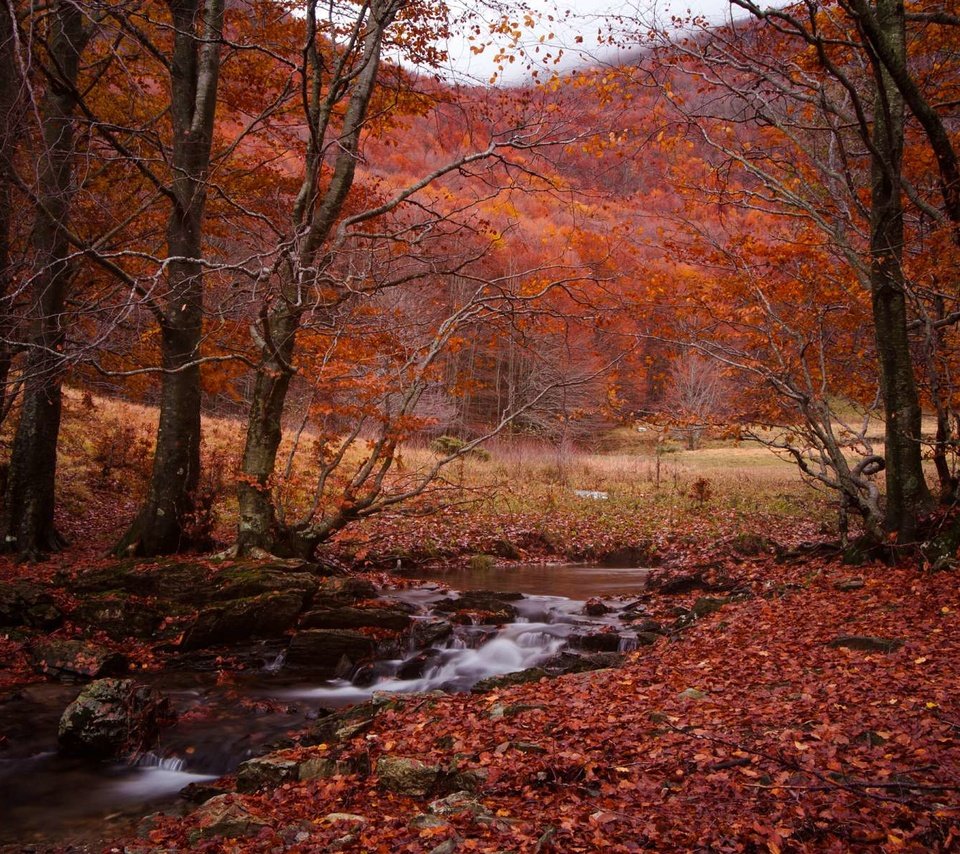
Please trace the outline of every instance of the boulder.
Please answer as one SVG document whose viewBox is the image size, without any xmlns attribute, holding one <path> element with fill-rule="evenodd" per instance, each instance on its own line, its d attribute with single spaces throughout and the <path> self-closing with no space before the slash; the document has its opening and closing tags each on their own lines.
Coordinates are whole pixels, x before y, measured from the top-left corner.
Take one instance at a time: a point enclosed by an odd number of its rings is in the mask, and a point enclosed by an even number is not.
<svg viewBox="0 0 960 854">
<path fill-rule="evenodd" d="M 429 765 L 415 758 L 399 757 L 386 755 L 380 757 L 376 766 L 376 772 L 381 786 L 397 793 L 414 797 L 423 797 L 436 789 L 445 774 L 439 765 Z"/>
<path fill-rule="evenodd" d="M 174 724 L 176 715 L 168 699 L 149 687 L 128 679 L 101 679 L 86 686 L 77 698 L 66 708 L 59 723 L 58 740 L 61 752 L 101 759 L 109 759 L 145 749 L 154 743 L 161 727 Z"/>
<path fill-rule="evenodd" d="M 408 680 L 418 679 L 422 677 L 427 670 L 439 663 L 442 657 L 442 653 L 438 650 L 434 649 L 427 649 L 410 658 L 403 662 L 396 675 L 399 679 Z"/>
<path fill-rule="evenodd" d="M 53 629 L 62 622 L 62 615 L 49 592 L 34 584 L 20 581 L 0 583 L 0 628 L 14 628 L 24 626 L 44 630 Z"/>
<path fill-rule="evenodd" d="M 318 608 L 325 607 L 329 608 L 352 604 L 362 600 L 371 599 L 377 597 L 377 590 L 371 582 L 363 578 L 349 577 L 330 577 L 322 580 L 314 595 L 314 606 Z"/>
<path fill-rule="evenodd" d="M 312 610 L 303 615 L 299 623 L 300 628 L 322 628 L 345 629 L 368 627 L 396 631 L 402 631 L 409 627 L 412 621 L 410 614 L 401 608 L 391 607 L 364 607 L 346 606 L 326 607 Z"/>
<path fill-rule="evenodd" d="M 450 636 L 453 631 L 453 626 L 449 621 L 442 619 L 429 618 L 427 619 L 414 621 L 410 633 L 414 645 L 419 648 L 428 647 L 433 647 Z"/>
<path fill-rule="evenodd" d="M 522 594 L 506 592 L 480 591 L 470 591 L 462 593 L 458 598 L 449 598 L 436 602 L 434 609 L 444 613 L 465 611 L 482 614 L 484 618 L 481 622 L 497 624 L 514 620 L 518 615 L 517 609 L 508 603 L 523 598 Z"/>
<path fill-rule="evenodd" d="M 268 593 L 211 605 L 203 609 L 185 635 L 181 647 L 185 650 L 224 645 L 259 638 L 272 638 L 281 636 L 294 625 L 303 606 L 305 593 L 297 589 L 274 593 Z"/>
<path fill-rule="evenodd" d="M 256 812 L 256 808 L 250 799 L 242 795 L 224 794 L 211 798 L 193 814 L 199 836 L 206 838 L 221 836 L 227 838 L 248 837 L 256 835 L 264 828 L 271 826 L 269 820 Z"/>
<path fill-rule="evenodd" d="M 559 675 L 573 673 L 579 673 L 621 666 L 626 659 L 626 655 L 615 652 L 575 653 L 570 651 L 563 651 L 546 663 L 544 667 L 549 673 Z"/>
<path fill-rule="evenodd" d="M 208 599 L 215 602 L 237 599 L 246 599 L 273 593 L 300 594 L 300 602 L 309 602 L 320 584 L 311 573 L 292 571 L 287 568 L 253 562 L 240 564 L 225 568 L 215 576 L 213 585 L 208 594 Z"/>
<path fill-rule="evenodd" d="M 317 678 L 324 679 L 346 677 L 357 665 L 374 656 L 376 649 L 376 643 L 372 638 L 357 631 L 334 629 L 309 629 L 297 633 L 293 638 L 288 648 L 285 663 L 285 668 L 309 671 Z"/>
<path fill-rule="evenodd" d="M 245 793 L 252 793 L 265 786 L 275 787 L 287 781 L 294 781 L 300 779 L 300 763 L 293 759 L 285 757 L 279 754 L 271 754 L 251 759 L 241 763 L 236 773 L 236 785 L 237 791 Z"/>
<path fill-rule="evenodd" d="M 585 650 L 596 652 L 615 652 L 619 651 L 621 643 L 620 635 L 615 632 L 599 632 L 590 634 L 572 635 L 570 638 L 571 645 L 577 646 Z"/>
<path fill-rule="evenodd" d="M 370 728 L 377 716 L 388 709 L 398 708 L 404 701 L 403 697 L 377 697 L 364 703 L 329 714 L 317 721 L 302 739 L 301 743 L 305 745 L 313 745 L 325 743 L 335 745 L 349 740 Z"/>
<path fill-rule="evenodd" d="M 131 637 L 144 639 L 149 638 L 154 634 L 162 622 L 164 615 L 155 604 L 139 600 L 124 593 L 115 591 L 90 596 L 80 603 L 71 616 L 73 620 L 90 626 L 105 633 L 114 640 L 121 640 Z"/>
<path fill-rule="evenodd" d="M 83 681 L 108 676 L 120 675 L 128 670 L 128 662 L 126 656 L 94 643 L 72 639 L 45 638 L 37 641 L 30 647 L 28 654 L 31 661 L 38 670 L 50 678 L 66 681 Z"/>
<path fill-rule="evenodd" d="M 585 602 L 582 613 L 588 616 L 602 616 L 610 612 L 611 608 L 604 603 L 600 598 L 590 598 Z"/>
</svg>

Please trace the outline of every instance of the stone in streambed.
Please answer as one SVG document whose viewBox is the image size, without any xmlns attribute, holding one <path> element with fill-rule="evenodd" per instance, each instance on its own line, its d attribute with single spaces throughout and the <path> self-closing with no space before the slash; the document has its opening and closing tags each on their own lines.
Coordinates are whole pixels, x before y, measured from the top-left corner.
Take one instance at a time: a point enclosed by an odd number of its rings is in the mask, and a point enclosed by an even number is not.
<svg viewBox="0 0 960 854">
<path fill-rule="evenodd" d="M 352 606 L 340 606 L 315 609 L 303 614 L 298 625 L 304 629 L 316 628 L 349 629 L 369 627 L 401 632 L 410 626 L 413 618 L 404 609 L 392 607 L 373 607 L 363 608 Z"/>
<path fill-rule="evenodd" d="M 309 629 L 297 633 L 288 647 L 285 664 L 286 668 L 311 672 L 316 678 L 327 679 L 345 676 L 357 665 L 373 657 L 376 651 L 376 643 L 372 638 L 357 631 L 332 629 Z"/>
<path fill-rule="evenodd" d="M 228 601 L 209 606 L 201 610 L 194 623 L 186 633 L 181 646 L 184 651 L 241 642 L 254 638 L 273 638 L 281 636 L 294 625 L 304 603 L 303 591 L 292 590 L 278 593 L 267 593 L 252 597 Z"/>
<path fill-rule="evenodd" d="M 450 636 L 453 631 L 453 626 L 449 621 L 442 619 L 427 619 L 414 621 L 410 634 L 413 643 L 416 648 L 433 647 Z"/>
<path fill-rule="evenodd" d="M 143 750 L 155 743 L 159 730 L 175 721 L 175 714 L 169 700 L 151 688 L 128 679 L 102 679 L 88 685 L 63 713 L 59 724 L 58 739 L 61 752 L 101 759 L 117 758 L 127 753 Z"/>
</svg>

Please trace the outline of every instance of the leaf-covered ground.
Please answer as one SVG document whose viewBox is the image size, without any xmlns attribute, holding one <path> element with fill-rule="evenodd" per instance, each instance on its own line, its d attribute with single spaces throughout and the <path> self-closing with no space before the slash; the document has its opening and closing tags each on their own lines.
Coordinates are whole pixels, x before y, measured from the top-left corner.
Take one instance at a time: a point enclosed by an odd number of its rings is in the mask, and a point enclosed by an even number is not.
<svg viewBox="0 0 960 854">
<path fill-rule="evenodd" d="M 264 824 L 255 835 L 234 840 L 198 835 L 196 817 L 151 823 L 129 850 L 446 852 L 451 851 L 949 851 L 960 846 L 960 600 L 956 574 L 923 574 L 911 567 L 846 567 L 816 559 L 784 564 L 763 558 L 728 562 L 723 569 L 751 588 L 752 598 L 732 603 L 634 655 L 628 666 L 504 689 L 489 694 L 416 697 L 385 713 L 346 746 L 346 755 L 362 756 L 375 771 L 306 782 L 289 782 L 256 794 L 236 795 L 235 804 Z M 481 774 L 474 801 L 440 818 L 423 819 L 437 793 L 412 798 L 386 790 L 374 769 L 385 754 Z M 898 650 L 879 652 L 831 647 L 827 642 L 849 634 L 903 640 Z M 647 603 L 654 616 L 667 617 L 676 606 L 689 606 L 699 593 L 670 597 L 651 593 Z M 298 755 L 328 756 L 329 744 L 298 749 Z M 838 591 L 836 583 L 859 577 L 864 586 Z"/>
</svg>

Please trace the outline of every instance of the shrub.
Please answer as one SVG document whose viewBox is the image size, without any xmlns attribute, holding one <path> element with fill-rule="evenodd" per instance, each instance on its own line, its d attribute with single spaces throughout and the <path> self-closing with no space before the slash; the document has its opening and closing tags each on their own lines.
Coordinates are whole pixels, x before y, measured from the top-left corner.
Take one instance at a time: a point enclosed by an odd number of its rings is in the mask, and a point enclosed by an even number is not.
<svg viewBox="0 0 960 854">
<path fill-rule="evenodd" d="M 438 437 L 431 442 L 430 449 L 435 453 L 442 456 L 449 456 L 460 452 L 466 447 L 467 442 L 457 437 L 447 435 L 443 435 Z M 489 452 L 479 447 L 474 447 L 463 455 L 482 461 L 487 461 L 491 458 Z"/>
</svg>

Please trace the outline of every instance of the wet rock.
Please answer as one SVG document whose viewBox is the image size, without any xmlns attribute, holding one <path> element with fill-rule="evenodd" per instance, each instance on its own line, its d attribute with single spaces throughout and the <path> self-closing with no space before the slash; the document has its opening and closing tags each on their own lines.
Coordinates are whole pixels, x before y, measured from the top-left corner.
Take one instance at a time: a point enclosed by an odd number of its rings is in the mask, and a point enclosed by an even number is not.
<svg viewBox="0 0 960 854">
<path fill-rule="evenodd" d="M 562 652 L 547 662 L 544 666 L 549 673 L 558 675 L 587 672 L 621 666 L 627 658 L 624 654 L 615 652 L 578 653 L 567 650 Z"/>
<path fill-rule="evenodd" d="M 903 645 L 904 641 L 900 639 L 865 636 L 840 636 L 831 641 L 827 645 L 833 648 L 845 648 L 858 651 L 890 653 L 900 649 Z"/>
<path fill-rule="evenodd" d="M 115 592 L 90 596 L 81 602 L 71 615 L 72 619 L 104 632 L 115 641 L 131 637 L 143 639 L 150 638 L 156 631 L 162 622 L 164 615 L 158 607 L 151 603 L 139 601 L 124 593 Z"/>
<path fill-rule="evenodd" d="M 364 608 L 349 606 L 317 608 L 304 614 L 299 622 L 300 628 L 322 628 L 345 629 L 368 627 L 396 631 L 402 631 L 410 626 L 412 618 L 408 612 L 400 608 L 392 607 L 372 607 Z"/>
<path fill-rule="evenodd" d="M 621 639 L 619 635 L 615 632 L 599 632 L 590 634 L 572 635 L 570 638 L 570 644 L 589 651 L 598 652 L 616 652 L 620 649 Z"/>
<path fill-rule="evenodd" d="M 508 602 L 523 599 L 522 594 L 506 592 L 482 591 L 469 591 L 463 593 L 457 598 L 448 598 L 436 603 L 434 609 L 440 612 L 456 612 L 465 611 L 477 613 L 483 617 L 482 622 L 487 623 L 498 624 L 513 621 L 518 615 L 517 609 Z"/>
<path fill-rule="evenodd" d="M 667 634 L 661 623 L 653 619 L 647 618 L 642 618 L 633 623 L 630 628 L 639 633 Z M 637 617 L 642 617 L 642 615 L 637 615 Z"/>
<path fill-rule="evenodd" d="M 232 786 L 221 779 L 216 780 L 192 783 L 180 790 L 179 797 L 187 802 L 195 804 L 202 804 L 219 795 L 233 792 Z"/>
<path fill-rule="evenodd" d="M 252 793 L 266 786 L 275 787 L 285 782 L 300 779 L 300 763 L 293 759 L 277 754 L 271 754 L 248 760 L 242 763 L 237 770 L 236 777 L 236 785 L 237 791 L 245 793 Z"/>
<path fill-rule="evenodd" d="M 216 796 L 208 801 L 193 814 L 196 821 L 198 836 L 205 838 L 220 836 L 228 838 L 256 836 L 262 829 L 272 826 L 270 821 L 262 815 L 258 814 L 252 800 L 242 795 L 225 794 Z"/>
<path fill-rule="evenodd" d="M 433 649 L 428 649 L 405 661 L 397 672 L 397 677 L 406 680 L 410 680 L 422 678 L 425 672 L 439 663 L 442 658 L 442 654 L 439 650 Z"/>
<path fill-rule="evenodd" d="M 540 667 L 535 667 L 506 674 L 488 677 L 479 681 L 471 688 L 471 692 L 476 694 L 485 693 L 497 689 L 533 682 L 537 682 L 545 678 L 550 678 L 555 675 Z"/>
<path fill-rule="evenodd" d="M 11 628 L 24 626 L 45 630 L 53 629 L 62 622 L 62 614 L 56 606 L 50 593 L 37 585 L 20 581 L 0 583 L 0 628 Z"/>
<path fill-rule="evenodd" d="M 161 728 L 175 722 L 175 714 L 169 700 L 151 688 L 128 679 L 102 679 L 89 684 L 62 714 L 58 731 L 58 740 L 61 752 L 101 759 L 116 758 L 128 753 L 145 749 L 154 743 Z"/>
<path fill-rule="evenodd" d="M 437 765 L 429 765 L 415 758 L 387 756 L 381 756 L 377 762 L 376 771 L 381 786 L 397 793 L 414 797 L 422 797 L 435 790 L 443 776 L 443 769 Z"/>
<path fill-rule="evenodd" d="M 345 742 L 369 729 L 378 715 L 389 709 L 397 708 L 403 704 L 405 698 L 397 697 L 385 698 L 379 697 L 367 702 L 329 714 L 316 722 L 302 740 L 303 745 L 330 744 L 337 744 Z"/>
<path fill-rule="evenodd" d="M 332 629 L 311 629 L 297 632 L 288 648 L 285 664 L 286 668 L 309 671 L 317 678 L 324 679 L 345 676 L 357 665 L 373 657 L 376 650 L 376 643 L 372 638 L 357 631 Z"/>
<path fill-rule="evenodd" d="M 450 636 L 453 631 L 453 625 L 447 620 L 430 618 L 425 620 L 418 620 L 413 623 L 411 630 L 411 639 L 416 647 L 433 647 Z"/>
<path fill-rule="evenodd" d="M 93 643 L 71 639 L 45 638 L 37 641 L 32 645 L 28 653 L 31 661 L 36 668 L 50 678 L 65 681 L 83 681 L 96 678 L 124 674 L 128 668 L 127 658 L 122 654 Z"/>
<path fill-rule="evenodd" d="M 611 608 L 604 603 L 600 598 L 591 598 L 586 601 L 583 609 L 583 613 L 588 616 L 602 616 L 610 612 Z"/>
<path fill-rule="evenodd" d="M 269 593 L 208 606 L 200 612 L 195 622 L 185 634 L 181 648 L 187 650 L 224 645 L 259 638 L 278 637 L 293 626 L 304 604 L 304 591 L 291 591 Z"/>
</svg>

